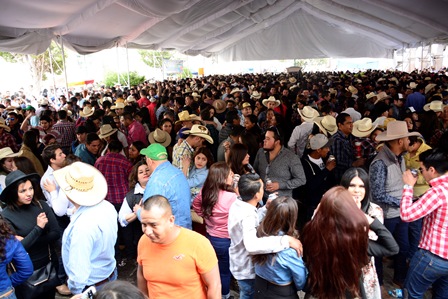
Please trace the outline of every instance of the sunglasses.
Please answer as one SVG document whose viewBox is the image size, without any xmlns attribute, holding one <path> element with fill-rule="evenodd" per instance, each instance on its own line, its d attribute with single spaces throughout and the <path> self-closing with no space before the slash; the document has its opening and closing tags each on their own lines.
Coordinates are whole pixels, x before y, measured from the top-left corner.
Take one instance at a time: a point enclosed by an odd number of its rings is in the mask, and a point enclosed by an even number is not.
<svg viewBox="0 0 448 299">
<path fill-rule="evenodd" d="M 14 119 L 16 118 L 7 118 L 7 120 L 12 121 L 16 120 Z"/>
</svg>

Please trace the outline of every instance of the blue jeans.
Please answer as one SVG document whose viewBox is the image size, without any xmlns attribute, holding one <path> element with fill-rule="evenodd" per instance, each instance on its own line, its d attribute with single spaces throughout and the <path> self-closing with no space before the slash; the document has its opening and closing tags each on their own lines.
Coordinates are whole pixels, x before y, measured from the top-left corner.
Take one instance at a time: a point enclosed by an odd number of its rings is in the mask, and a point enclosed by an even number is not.
<svg viewBox="0 0 448 299">
<path fill-rule="evenodd" d="M 222 285 L 221 294 L 224 296 L 228 296 L 230 293 L 230 285 L 231 275 L 230 268 L 229 255 L 230 239 L 214 237 L 207 234 L 207 237 L 210 241 L 216 253 L 218 260 L 219 271 Z"/>
<path fill-rule="evenodd" d="M 14 288 L 12 286 L 10 287 L 9 287 L 5 290 L 1 292 L 0 293 L 0 297 L 12 290 L 12 293 L 7 296 L 1 298 L 4 299 L 17 299 L 17 297 L 16 297 Z"/>
<path fill-rule="evenodd" d="M 238 280 L 239 290 L 240 291 L 239 296 L 240 299 L 253 299 L 254 297 L 254 289 L 255 279 L 247 279 L 243 280 Z"/>
<path fill-rule="evenodd" d="M 420 240 L 423 222 L 423 218 L 422 218 L 415 221 L 409 223 L 409 243 L 408 260 L 410 261 L 415 253 L 418 249 L 418 245 Z"/>
<path fill-rule="evenodd" d="M 406 278 L 405 287 L 408 291 L 408 298 L 411 299 L 423 298 L 425 292 L 432 284 L 433 288 L 433 299 L 440 299 L 447 298 L 448 294 L 448 260 L 442 258 L 426 250 L 420 249 L 414 254 L 410 264 L 408 274 Z"/>
<path fill-rule="evenodd" d="M 385 219 L 384 222 L 385 227 L 389 230 L 394 237 L 400 248 L 399 252 L 394 258 L 394 274 L 393 278 L 394 282 L 400 283 L 404 283 L 406 277 L 407 269 L 407 260 L 409 248 L 409 223 L 402 221 L 400 217 Z"/>
</svg>

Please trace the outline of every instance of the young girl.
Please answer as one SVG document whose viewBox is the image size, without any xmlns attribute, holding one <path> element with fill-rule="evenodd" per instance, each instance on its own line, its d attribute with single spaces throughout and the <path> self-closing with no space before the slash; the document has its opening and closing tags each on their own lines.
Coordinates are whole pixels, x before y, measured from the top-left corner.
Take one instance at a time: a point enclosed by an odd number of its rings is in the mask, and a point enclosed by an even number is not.
<svg viewBox="0 0 448 299">
<path fill-rule="evenodd" d="M 205 147 L 199 147 L 195 152 L 193 158 L 194 162 L 194 166 L 187 176 L 188 170 L 190 166 L 191 161 L 189 157 L 185 156 L 183 160 L 182 171 L 187 177 L 191 192 L 191 203 L 201 189 L 206 179 L 208 174 L 208 170 L 213 163 L 213 157 L 209 149 Z"/>
</svg>

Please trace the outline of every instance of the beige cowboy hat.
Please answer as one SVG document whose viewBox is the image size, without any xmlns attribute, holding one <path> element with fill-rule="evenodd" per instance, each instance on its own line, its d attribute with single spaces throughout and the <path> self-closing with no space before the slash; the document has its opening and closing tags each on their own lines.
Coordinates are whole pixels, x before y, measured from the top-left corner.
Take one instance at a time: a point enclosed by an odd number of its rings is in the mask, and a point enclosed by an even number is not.
<svg viewBox="0 0 448 299">
<path fill-rule="evenodd" d="M 387 124 L 387 128 L 386 131 L 382 132 L 376 136 L 376 141 L 388 141 L 395 140 L 411 136 L 420 136 L 421 138 L 421 134 L 417 132 L 408 132 L 408 130 L 407 125 L 405 121 L 392 121 Z"/>
<path fill-rule="evenodd" d="M 302 110 L 298 109 L 297 110 L 299 114 L 305 121 L 305 122 L 312 123 L 316 117 L 319 117 L 319 112 L 310 106 L 305 106 Z"/>
<path fill-rule="evenodd" d="M 112 135 L 113 134 L 119 130 L 117 129 L 113 129 L 111 125 L 109 124 L 105 124 L 100 127 L 99 134 L 98 133 L 99 138 L 103 139 L 107 137 Z"/>
<path fill-rule="evenodd" d="M 280 101 L 275 98 L 274 96 L 270 96 L 269 98 L 263 100 L 262 103 L 265 107 L 267 107 L 267 103 L 270 102 L 275 102 L 275 107 L 278 107 L 280 105 Z"/>
<path fill-rule="evenodd" d="M 366 95 L 366 99 L 368 100 L 372 98 L 377 96 L 378 95 L 373 92 L 371 92 Z"/>
<path fill-rule="evenodd" d="M 238 88 L 234 88 L 230 93 L 231 94 L 238 93 L 236 92 L 242 93 L 243 91 L 242 90 Z"/>
<path fill-rule="evenodd" d="M 384 100 L 388 98 L 391 98 L 391 96 L 387 95 L 386 92 L 381 92 L 376 95 L 377 97 L 376 102 L 375 100 L 374 105 L 375 105 L 379 102 Z"/>
<path fill-rule="evenodd" d="M 330 115 L 327 115 L 323 117 L 315 117 L 314 122 L 320 129 L 323 132 L 327 135 L 329 132 L 332 136 L 333 135 L 338 131 L 338 128 L 335 117 L 334 117 Z"/>
<path fill-rule="evenodd" d="M 369 136 L 376 128 L 378 124 L 372 124 L 372 120 L 369 118 L 364 118 L 362 119 L 354 122 L 353 125 L 353 129 L 352 134 L 356 137 L 360 137 L 360 138 Z"/>
<path fill-rule="evenodd" d="M 74 162 L 74 163 L 53 172 L 53 174 L 60 188 L 71 201 L 81 206 L 93 206 L 101 202 L 106 197 L 108 190 L 107 181 L 101 172 L 91 165 L 81 162 Z"/>
<path fill-rule="evenodd" d="M 190 116 L 189 112 L 186 109 L 185 111 L 181 111 L 178 115 L 179 121 L 178 119 L 175 123 L 176 125 L 185 121 L 190 121 L 189 115 Z"/>
<path fill-rule="evenodd" d="M 413 90 L 417 88 L 418 86 L 416 82 L 412 82 L 407 86 L 409 89 L 413 89 Z"/>
<path fill-rule="evenodd" d="M 298 80 L 294 77 L 291 77 L 288 79 L 291 84 L 295 84 L 297 81 Z"/>
<path fill-rule="evenodd" d="M 193 125 L 191 129 L 190 130 L 186 130 L 182 133 L 194 136 L 198 136 L 203 138 L 209 142 L 211 144 L 213 144 L 213 140 L 209 134 L 209 132 L 207 128 L 205 126 L 201 125 Z"/>
<path fill-rule="evenodd" d="M 88 117 L 94 114 L 94 108 L 92 108 L 88 106 L 87 106 L 85 107 L 84 107 L 82 111 L 79 112 L 79 115 L 82 117 Z"/>
<path fill-rule="evenodd" d="M 66 108 L 68 107 L 65 106 L 61 108 L 61 110 L 65 110 L 67 112 L 67 116 L 70 117 L 73 115 L 72 111 Z"/>
<path fill-rule="evenodd" d="M 116 102 L 115 105 L 110 108 L 112 110 L 119 109 L 123 109 L 125 108 L 125 104 L 121 102 Z"/>
<path fill-rule="evenodd" d="M 49 105 L 49 103 L 48 99 L 44 98 L 40 100 L 38 104 L 42 106 Z"/>
<path fill-rule="evenodd" d="M 201 96 L 195 91 L 190 95 L 195 99 L 193 100 L 198 100 L 196 99 L 201 98 Z"/>
<path fill-rule="evenodd" d="M 435 86 L 436 88 L 436 84 L 432 83 L 431 83 L 427 85 L 426 86 L 424 92 L 425 90 L 425 94 L 429 93 Z"/>
<path fill-rule="evenodd" d="M 1 117 L 0 118 L 0 128 L 4 128 L 8 133 L 9 131 L 10 133 L 11 129 L 6 123 L 5 119 Z"/>
<path fill-rule="evenodd" d="M 127 103 L 131 103 L 136 102 L 136 100 L 134 96 L 131 95 L 127 97 L 126 102 Z"/>
<path fill-rule="evenodd" d="M 223 100 L 215 100 L 212 104 L 217 114 L 223 113 L 226 110 L 227 106 L 225 101 Z"/>
<path fill-rule="evenodd" d="M 106 101 L 107 101 L 111 103 L 113 102 L 112 98 L 110 97 L 103 97 L 100 99 L 100 103 L 101 105 Z"/>
<path fill-rule="evenodd" d="M 426 111 L 430 111 L 431 110 L 435 112 L 441 112 L 443 111 L 445 106 L 442 101 L 434 100 L 436 101 L 432 101 L 432 102 L 425 105 L 424 105 L 423 109 Z"/>
<path fill-rule="evenodd" d="M 354 95 L 356 95 L 358 93 L 358 89 L 353 86 L 349 86 L 349 87 L 345 89 Z"/>
<path fill-rule="evenodd" d="M 246 107 L 252 108 L 252 105 L 248 102 L 243 102 L 241 106 L 241 109 L 248 108 Z"/>
<path fill-rule="evenodd" d="M 5 158 L 15 157 L 19 155 L 19 153 L 14 153 L 10 147 L 5 147 L 0 149 L 0 160 L 4 159 Z"/>
<path fill-rule="evenodd" d="M 256 90 L 252 92 L 251 98 L 255 99 L 259 99 L 261 98 L 261 94 L 257 91 Z"/>
<path fill-rule="evenodd" d="M 156 130 L 152 132 L 148 135 L 148 140 L 150 143 L 151 144 L 157 143 L 162 145 L 165 147 L 167 147 L 171 142 L 171 137 L 169 133 L 158 128 L 156 128 Z"/>
</svg>

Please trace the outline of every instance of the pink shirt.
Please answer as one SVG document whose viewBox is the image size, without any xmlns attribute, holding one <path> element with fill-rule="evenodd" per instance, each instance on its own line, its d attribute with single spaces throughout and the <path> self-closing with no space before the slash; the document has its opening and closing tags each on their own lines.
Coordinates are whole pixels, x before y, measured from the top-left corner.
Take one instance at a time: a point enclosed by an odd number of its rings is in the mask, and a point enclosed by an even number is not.
<svg viewBox="0 0 448 299">
<path fill-rule="evenodd" d="M 235 193 L 221 190 L 218 196 L 218 200 L 214 207 L 212 211 L 212 216 L 209 218 L 204 218 L 206 226 L 206 230 L 209 235 L 220 238 L 229 238 L 228 227 L 228 221 L 229 209 L 233 202 L 237 199 L 237 195 Z M 198 215 L 203 216 L 201 207 L 202 199 L 202 190 L 195 198 L 193 202 L 193 208 Z"/>
<path fill-rule="evenodd" d="M 130 144 L 134 142 L 135 141 L 140 141 L 144 143 L 146 145 L 148 145 L 148 140 L 146 134 L 146 132 L 142 124 L 135 120 L 128 126 L 128 143 Z"/>
</svg>

